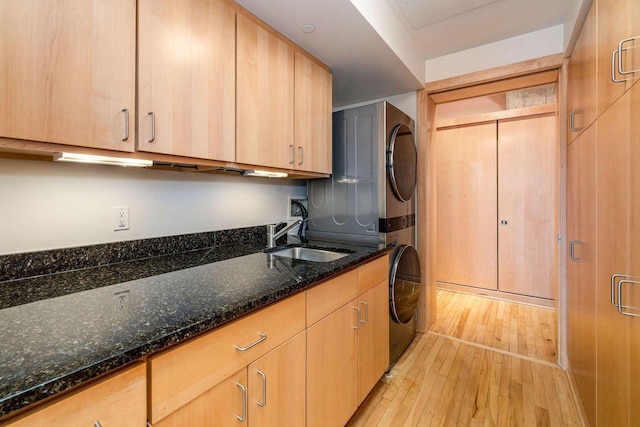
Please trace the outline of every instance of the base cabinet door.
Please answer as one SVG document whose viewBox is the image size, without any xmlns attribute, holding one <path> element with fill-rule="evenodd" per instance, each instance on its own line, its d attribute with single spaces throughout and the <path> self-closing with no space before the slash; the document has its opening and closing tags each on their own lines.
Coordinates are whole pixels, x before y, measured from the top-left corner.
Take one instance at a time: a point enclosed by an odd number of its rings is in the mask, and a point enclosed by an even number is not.
<svg viewBox="0 0 640 427">
<path fill-rule="evenodd" d="M 357 408 L 357 359 L 358 331 L 357 300 L 354 300 L 308 328 L 307 333 L 307 427 L 343 427 Z"/>
<path fill-rule="evenodd" d="M 306 333 L 302 332 L 259 359 L 248 367 L 248 407 L 249 425 L 257 427 L 276 427 L 281 426 L 304 427 L 306 420 L 306 383 L 305 379 L 306 367 Z"/>
<path fill-rule="evenodd" d="M 229 427 L 241 425 L 248 421 L 247 373 L 245 368 L 227 379 L 161 420 L 153 424 L 154 427 L 181 427 L 188 426 L 211 427 Z"/>
<path fill-rule="evenodd" d="M 389 366 L 389 311 L 388 307 L 389 291 L 388 282 L 386 279 L 359 297 L 358 301 L 362 312 L 360 329 L 358 333 L 358 404 L 362 403 Z"/>
</svg>

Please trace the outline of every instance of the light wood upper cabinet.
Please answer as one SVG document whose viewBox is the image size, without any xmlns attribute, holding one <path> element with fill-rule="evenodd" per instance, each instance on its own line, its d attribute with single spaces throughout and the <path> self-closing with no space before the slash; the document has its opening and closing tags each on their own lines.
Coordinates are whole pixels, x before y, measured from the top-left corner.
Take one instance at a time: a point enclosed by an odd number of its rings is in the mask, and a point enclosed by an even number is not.
<svg viewBox="0 0 640 427">
<path fill-rule="evenodd" d="M 295 154 L 295 164 L 293 168 L 306 171 L 331 174 L 332 167 L 332 77 L 329 71 L 301 53 L 295 52 L 295 124 L 294 128 Z"/>
<path fill-rule="evenodd" d="M 138 148 L 143 151 L 225 161 L 235 161 L 235 9 L 223 0 L 200 1 L 194 0 L 140 0 L 138 24 L 139 75 Z"/>
<path fill-rule="evenodd" d="M 557 275 L 557 248 L 556 205 L 558 184 L 556 169 L 557 159 L 556 118 L 553 114 L 498 121 L 498 222 L 498 287 L 500 291 L 555 300 Z"/>
<path fill-rule="evenodd" d="M 497 170 L 496 147 L 496 122 L 469 126 L 464 126 L 438 130 L 436 135 L 437 201 L 437 260 L 435 277 L 437 281 L 497 290 Z"/>
<path fill-rule="evenodd" d="M 3 0 L 0 4 L 0 95 L 0 137 L 124 151 L 134 151 L 136 19 L 136 2 L 132 0 L 115 0 L 111 1 L 91 0 L 28 2 L 20 0 Z"/>
<path fill-rule="evenodd" d="M 0 423 L 3 427 L 54 426 L 77 427 L 95 426 L 98 421 L 103 427 L 112 426 L 144 426 L 146 421 L 146 372 L 144 362 L 133 367 L 107 377 L 77 391 L 68 393 L 7 422 Z"/>
<path fill-rule="evenodd" d="M 596 72 L 597 68 L 596 47 L 597 40 L 596 15 L 596 8 L 592 7 L 586 19 L 568 65 L 568 79 L 567 98 L 569 119 L 567 143 L 570 143 L 596 119 Z"/>
<path fill-rule="evenodd" d="M 640 6 L 636 0 L 597 0 L 598 50 L 598 92 L 597 113 L 599 117 L 610 106 L 628 89 L 640 78 L 639 73 L 623 74 L 619 73 L 618 61 L 620 61 L 624 72 L 640 69 L 640 56 L 633 47 L 640 45 L 640 40 L 632 41 L 624 44 L 621 54 L 623 58 L 619 59 L 617 53 L 613 59 L 613 52 L 617 50 L 620 42 L 628 38 L 640 36 Z M 618 83 L 612 82 L 612 61 L 615 69 L 615 78 L 623 81 Z"/>
<path fill-rule="evenodd" d="M 294 50 L 290 45 L 273 33 L 242 14 L 237 15 L 237 75 L 236 160 L 240 163 L 286 169 L 294 168 Z"/>
</svg>

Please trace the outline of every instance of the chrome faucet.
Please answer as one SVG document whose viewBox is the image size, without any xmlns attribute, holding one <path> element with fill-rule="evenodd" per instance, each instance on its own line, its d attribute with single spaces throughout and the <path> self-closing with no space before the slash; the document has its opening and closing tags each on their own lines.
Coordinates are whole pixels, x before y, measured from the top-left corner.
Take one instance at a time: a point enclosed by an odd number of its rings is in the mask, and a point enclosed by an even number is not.
<svg viewBox="0 0 640 427">
<path fill-rule="evenodd" d="M 271 224 L 267 225 L 267 247 L 272 248 L 276 246 L 276 241 L 285 234 L 296 226 L 302 224 L 304 220 L 300 219 L 286 226 L 281 230 L 277 232 L 275 231 L 276 227 L 280 224 Z"/>
</svg>

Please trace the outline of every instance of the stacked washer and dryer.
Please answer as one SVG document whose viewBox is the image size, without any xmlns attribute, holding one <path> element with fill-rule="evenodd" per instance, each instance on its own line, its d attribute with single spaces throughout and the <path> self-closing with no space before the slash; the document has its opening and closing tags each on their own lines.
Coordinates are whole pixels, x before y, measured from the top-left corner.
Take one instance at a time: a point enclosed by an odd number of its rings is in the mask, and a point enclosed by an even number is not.
<svg viewBox="0 0 640 427">
<path fill-rule="evenodd" d="M 388 102 L 373 104 L 333 113 L 333 169 L 331 178 L 324 180 L 310 180 L 308 185 L 309 217 L 307 236 L 316 239 L 356 243 L 396 245 L 390 257 L 389 276 L 390 343 L 390 367 L 396 362 L 415 337 L 417 322 L 417 308 L 421 285 L 420 263 L 415 246 L 415 199 L 417 160 L 413 120 Z"/>
</svg>

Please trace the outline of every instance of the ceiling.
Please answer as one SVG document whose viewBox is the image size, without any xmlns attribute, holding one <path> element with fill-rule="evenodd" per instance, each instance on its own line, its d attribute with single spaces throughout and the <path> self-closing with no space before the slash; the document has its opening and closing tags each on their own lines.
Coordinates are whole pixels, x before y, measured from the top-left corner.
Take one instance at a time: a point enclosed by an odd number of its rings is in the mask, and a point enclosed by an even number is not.
<svg viewBox="0 0 640 427">
<path fill-rule="evenodd" d="M 329 66 L 333 74 L 333 108 L 421 89 L 424 83 L 424 64 L 427 60 L 557 25 L 571 23 L 572 5 L 587 0 L 266 0 L 235 0 L 240 4 Z M 313 33 L 304 33 L 301 28 L 308 23 L 316 27 Z"/>
</svg>

